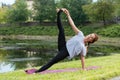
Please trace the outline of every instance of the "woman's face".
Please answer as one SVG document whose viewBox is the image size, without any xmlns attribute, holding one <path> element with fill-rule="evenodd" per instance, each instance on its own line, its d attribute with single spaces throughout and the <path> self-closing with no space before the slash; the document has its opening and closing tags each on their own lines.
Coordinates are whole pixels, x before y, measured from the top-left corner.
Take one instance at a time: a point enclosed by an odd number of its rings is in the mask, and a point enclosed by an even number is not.
<svg viewBox="0 0 120 80">
<path fill-rule="evenodd" d="M 91 34 L 90 34 L 85 37 L 85 41 L 89 42 L 93 42 L 93 41 L 95 38 L 95 34 L 93 33 Z"/>
</svg>

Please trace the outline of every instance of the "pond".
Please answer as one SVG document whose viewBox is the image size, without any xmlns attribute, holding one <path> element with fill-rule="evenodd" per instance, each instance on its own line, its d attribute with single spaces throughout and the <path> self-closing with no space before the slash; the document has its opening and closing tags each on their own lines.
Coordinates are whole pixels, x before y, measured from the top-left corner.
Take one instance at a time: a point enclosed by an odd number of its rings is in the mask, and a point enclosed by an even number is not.
<svg viewBox="0 0 120 80">
<path fill-rule="evenodd" d="M 42 65 L 44 63 L 49 60 L 52 56 L 54 56 L 54 55 L 56 51 L 43 51 L 31 49 L 25 48 L 8 47 L 3 47 L 5 48 L 1 48 L 0 51 L 0 73 L 11 71 L 17 70 L 20 69 L 33 67 Z M 50 55 L 51 53 L 52 55 Z"/>
<path fill-rule="evenodd" d="M 37 40 L 34 44 L 32 41 L 32 44 L 30 40 L 29 42 L 21 41 L 23 42 L 17 41 L 18 42 L 14 41 L 16 42 L 11 41 L 13 42 L 9 41 L 10 42 L 6 41 L 1 41 L 0 46 L 0 73 L 2 73 L 16 70 L 21 69 L 33 67 L 40 66 L 45 63 L 53 57 L 57 52 L 57 50 L 56 49 L 52 49 L 44 48 L 41 44 L 42 43 L 43 45 L 43 42 L 40 42 L 39 45 Z M 40 47 L 42 46 L 42 48 Z"/>
</svg>

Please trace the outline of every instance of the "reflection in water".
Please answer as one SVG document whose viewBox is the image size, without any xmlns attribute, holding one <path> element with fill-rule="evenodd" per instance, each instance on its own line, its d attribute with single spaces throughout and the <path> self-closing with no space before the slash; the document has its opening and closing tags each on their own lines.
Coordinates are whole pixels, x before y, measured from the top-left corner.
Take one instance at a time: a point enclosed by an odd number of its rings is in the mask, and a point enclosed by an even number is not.
<svg viewBox="0 0 120 80">
<path fill-rule="evenodd" d="M 11 63 L 2 62 L 1 64 L 0 62 L 0 73 L 9 72 L 10 71 L 14 71 L 15 69 L 15 65 Z"/>
<path fill-rule="evenodd" d="M 36 60 L 40 60 L 42 58 L 37 57 L 39 58 L 35 57 L 30 57 L 32 58 L 20 58 L 8 59 L 8 61 L 20 62 L 21 61 L 29 61 Z"/>
<path fill-rule="evenodd" d="M 0 51 L 0 63 L 1 61 L 0 66 L 0 73 L 2 73 L 16 70 L 21 69 L 30 68 L 43 65 L 45 63 L 48 61 L 49 61 L 50 58 L 54 56 L 54 53 L 56 53 L 53 49 L 52 51 L 46 50 L 42 50 L 34 48 L 30 48 L 14 49 L 10 48 L 8 49 L 4 48 L 6 49 L 1 48 Z M 13 64 L 14 62 L 14 66 Z"/>
<path fill-rule="evenodd" d="M 25 43 L 22 43 L 15 45 L 7 43 L 10 45 L 0 45 L 0 73 L 12 71 L 20 69 L 30 68 L 33 67 L 40 66 L 48 62 L 51 58 L 55 56 L 57 52 L 56 47 L 57 46 L 52 47 L 54 46 L 52 45 L 53 46 L 49 45 L 54 43 L 49 42 L 48 44 L 46 43 L 48 45 L 39 45 L 37 42 L 37 46 L 36 43 L 34 46 L 33 43 L 29 45 Z M 101 56 L 105 55 L 105 53 L 100 51 L 105 51 L 106 49 L 106 51 L 110 48 L 106 47 L 108 48 L 103 48 L 103 46 L 101 47 L 97 46 L 99 47 L 92 47 L 94 48 L 90 47 L 91 49 L 87 52 L 89 52 L 87 56 L 89 57 L 90 55 L 90 57 L 93 56 Z M 76 57 L 76 59 L 79 59 L 79 57 Z M 42 44 L 42 42 L 40 42 L 38 43 Z M 67 61 L 67 60 L 68 59 L 64 60 Z M 99 52 L 101 53 L 96 53 Z M 113 47 L 112 48 L 113 50 Z"/>
</svg>

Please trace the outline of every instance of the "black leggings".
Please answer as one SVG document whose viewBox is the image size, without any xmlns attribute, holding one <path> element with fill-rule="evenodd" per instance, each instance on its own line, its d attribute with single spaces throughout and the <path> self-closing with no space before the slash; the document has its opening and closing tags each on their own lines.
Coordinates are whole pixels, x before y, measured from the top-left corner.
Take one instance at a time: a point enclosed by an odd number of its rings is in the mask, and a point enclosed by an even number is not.
<svg viewBox="0 0 120 80">
<path fill-rule="evenodd" d="M 64 59 L 68 56 L 69 56 L 69 54 L 66 47 L 66 42 L 64 32 L 63 26 L 62 25 L 60 16 L 62 12 L 62 10 L 60 10 L 57 14 L 57 25 L 59 30 L 58 39 L 58 54 L 51 60 L 46 64 L 44 65 L 38 70 L 35 72 L 41 72 L 47 69 L 53 65 L 54 64 Z"/>
</svg>

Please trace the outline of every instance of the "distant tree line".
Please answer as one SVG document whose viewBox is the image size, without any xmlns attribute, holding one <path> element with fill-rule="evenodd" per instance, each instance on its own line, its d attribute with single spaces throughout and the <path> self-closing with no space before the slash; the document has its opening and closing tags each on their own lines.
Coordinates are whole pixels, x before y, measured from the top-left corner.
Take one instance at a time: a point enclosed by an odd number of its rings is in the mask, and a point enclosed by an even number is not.
<svg viewBox="0 0 120 80">
<path fill-rule="evenodd" d="M 68 9 L 69 10 L 72 17 L 75 22 L 76 25 L 83 25 L 87 23 L 85 22 L 103 22 L 104 26 L 105 25 L 109 22 L 112 22 L 114 18 L 119 18 L 120 16 L 120 8 L 119 3 L 120 5 L 120 0 L 97 0 L 97 2 L 93 2 L 92 0 L 32 0 L 34 1 L 33 6 L 33 10 L 28 10 L 26 0 L 16 0 L 14 4 L 10 7 L 11 6 L 7 7 L 5 6 L 0 8 L 0 23 L 24 22 L 29 21 L 29 20 L 31 17 L 32 21 L 46 22 L 44 21 L 55 22 L 56 20 L 56 8 L 61 8 L 63 7 Z M 65 15 L 61 16 L 63 17 L 64 21 L 66 21 L 66 19 Z"/>
</svg>

